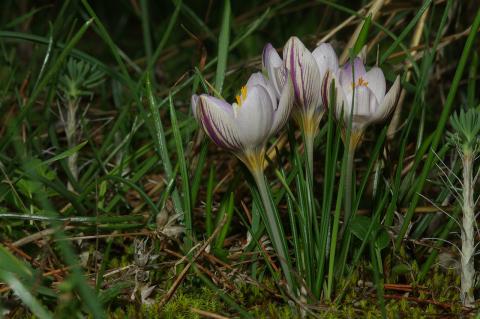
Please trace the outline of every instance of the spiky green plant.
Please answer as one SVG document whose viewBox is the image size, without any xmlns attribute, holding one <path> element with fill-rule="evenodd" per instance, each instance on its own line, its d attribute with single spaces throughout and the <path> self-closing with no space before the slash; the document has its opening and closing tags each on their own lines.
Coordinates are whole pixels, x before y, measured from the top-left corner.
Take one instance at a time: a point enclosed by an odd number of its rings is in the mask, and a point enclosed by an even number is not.
<svg viewBox="0 0 480 319">
<path fill-rule="evenodd" d="M 87 97 L 92 97 L 94 88 L 101 84 L 104 79 L 104 74 L 93 65 L 81 60 L 77 60 L 70 58 L 67 63 L 64 72 L 59 78 L 58 93 L 62 104 L 65 110 L 59 110 L 61 120 L 65 131 L 68 147 L 71 148 L 77 145 L 81 133 L 80 120 L 77 114 L 82 98 Z M 73 178 L 76 182 L 78 179 L 78 166 L 77 162 L 78 154 L 77 151 L 68 157 L 68 167 Z M 68 183 L 68 188 L 72 189 L 71 183 Z"/>
<path fill-rule="evenodd" d="M 461 110 L 458 114 L 452 114 L 450 121 L 453 131 L 448 134 L 449 140 L 456 148 L 462 159 L 463 168 L 462 177 L 462 203 L 463 217 L 461 229 L 462 248 L 461 251 L 461 298 L 464 305 L 469 307 L 473 306 L 475 301 L 473 292 L 475 272 L 474 260 L 475 250 L 475 230 L 476 226 L 475 211 L 474 190 L 475 180 L 473 171 L 474 163 L 480 149 L 480 111 L 472 108 L 466 111 Z"/>
</svg>

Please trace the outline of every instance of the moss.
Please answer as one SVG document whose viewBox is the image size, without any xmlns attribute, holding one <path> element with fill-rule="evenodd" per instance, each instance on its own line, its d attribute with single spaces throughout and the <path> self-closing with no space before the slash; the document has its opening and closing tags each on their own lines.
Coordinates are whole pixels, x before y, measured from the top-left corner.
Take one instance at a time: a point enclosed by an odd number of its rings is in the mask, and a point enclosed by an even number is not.
<svg viewBox="0 0 480 319">
<path fill-rule="evenodd" d="M 458 286 L 458 276 L 455 271 L 437 267 L 432 269 L 425 282 L 410 282 L 414 288 L 407 296 L 452 305 L 451 309 L 445 309 L 434 304 L 421 303 L 406 299 L 385 299 L 387 318 L 427 318 L 435 316 L 462 316 L 462 308 L 459 299 L 458 289 L 452 289 Z M 237 316 L 238 314 L 222 301 L 216 292 L 204 287 L 198 282 L 187 279 L 177 291 L 173 298 L 160 310 L 159 305 L 163 295 L 158 295 L 152 305 L 137 307 L 132 305 L 124 306 L 111 312 L 110 318 L 167 318 L 191 319 L 202 318 L 196 313 L 192 312 L 192 308 L 203 310 L 228 316 Z M 337 288 L 347 287 L 344 298 L 339 304 L 323 302 L 315 307 L 316 314 L 324 318 L 380 318 L 381 314 L 375 295 L 375 287 L 358 285 L 359 278 L 366 282 L 371 281 L 370 274 L 367 267 L 360 266 L 353 274 L 350 280 L 342 280 L 338 283 Z M 278 318 L 293 319 L 300 318 L 299 313 L 282 300 L 265 291 L 278 291 L 273 280 L 266 278 L 261 283 L 261 287 L 243 282 L 236 282 L 236 290 L 226 292 L 255 318 Z M 405 277 L 403 282 L 414 276 L 418 266 L 413 263 L 407 266 L 413 270 Z M 391 291 L 385 293 L 401 296 L 405 292 Z"/>
<path fill-rule="evenodd" d="M 159 306 L 163 296 L 159 295 L 151 305 L 143 305 L 139 308 L 132 305 L 128 305 L 124 308 L 118 308 L 110 313 L 110 318 L 114 319 L 127 318 L 176 319 L 199 319 L 202 317 L 191 310 L 193 308 L 213 312 L 221 313 L 226 311 L 218 296 L 212 291 L 204 287 L 193 289 L 188 289 L 184 287 L 181 287 L 170 301 L 161 310 Z"/>
<path fill-rule="evenodd" d="M 218 295 L 209 289 L 202 287 L 195 293 L 188 293 L 181 291 L 162 309 L 162 318 L 168 319 L 172 319 L 176 318 L 181 319 L 193 319 L 202 318 L 197 314 L 190 309 L 194 308 L 213 312 L 217 312 L 222 309 L 221 301 L 219 299 Z"/>
</svg>

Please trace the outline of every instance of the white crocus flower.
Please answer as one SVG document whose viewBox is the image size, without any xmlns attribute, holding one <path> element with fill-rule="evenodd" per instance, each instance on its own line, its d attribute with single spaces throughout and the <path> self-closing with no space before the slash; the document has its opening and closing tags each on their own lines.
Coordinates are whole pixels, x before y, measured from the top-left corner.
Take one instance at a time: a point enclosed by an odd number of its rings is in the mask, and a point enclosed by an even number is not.
<svg viewBox="0 0 480 319">
<path fill-rule="evenodd" d="M 338 119 L 342 118 L 346 127 L 352 121 L 351 138 L 358 143 L 362 136 L 364 131 L 368 125 L 384 120 L 393 110 L 397 102 L 400 91 L 400 78 L 398 75 L 390 90 L 386 94 L 386 83 L 384 75 L 381 69 L 377 67 L 373 67 L 367 72 L 361 58 L 357 57 L 351 62 L 349 62 L 338 71 L 333 78 L 335 82 L 336 96 L 335 114 Z"/>
<path fill-rule="evenodd" d="M 279 220 L 278 212 L 275 208 L 264 175 L 265 146 L 270 137 L 281 129 L 287 121 L 293 105 L 294 96 L 292 82 L 288 76 L 278 95 L 273 84 L 260 73 L 254 73 L 249 79 L 246 86 L 242 87 L 235 103 L 230 104 L 222 100 L 208 95 L 192 96 L 192 107 L 194 115 L 205 131 L 217 145 L 233 152 L 249 168 L 256 183 L 266 212 L 262 217 L 265 226 L 278 256 L 289 287 L 292 288 L 294 284 L 289 260 L 288 247 L 285 238 L 285 234 Z"/>
<path fill-rule="evenodd" d="M 324 84 L 329 82 L 330 74 L 336 73 L 338 69 L 338 59 L 331 45 L 327 43 L 322 43 L 311 53 L 297 37 L 291 37 L 287 42 L 283 51 L 283 59 L 292 79 L 295 97 L 295 118 L 306 135 L 315 136 L 318 131 L 319 123 L 325 111 L 327 101 L 325 95 L 326 91 Z"/>
<path fill-rule="evenodd" d="M 327 91 L 325 83 L 329 83 L 330 74 L 335 73 L 338 69 L 338 59 L 331 45 L 326 43 L 322 43 L 311 53 L 297 37 L 291 37 L 287 42 L 283 50 L 283 61 L 273 47 L 268 43 L 263 52 L 263 64 L 266 71 L 275 88 L 281 88 L 287 73 L 291 77 L 294 90 L 295 104 L 293 111 L 295 121 L 296 121 L 303 133 L 308 165 L 311 174 L 313 169 L 313 141 L 319 129 L 319 124 L 326 108 L 326 100 L 325 96 Z"/>
<path fill-rule="evenodd" d="M 212 140 L 219 146 L 231 151 L 253 171 L 263 170 L 265 151 L 265 146 L 270 137 L 279 131 L 287 121 L 293 104 L 293 90 L 291 81 L 287 81 L 288 85 L 284 85 L 278 97 L 275 88 L 259 71 L 251 75 L 246 85 L 241 88 L 240 94 L 236 96 L 236 102 L 230 104 L 218 98 L 205 94 L 192 96 L 192 107 L 194 116 Z"/>
<path fill-rule="evenodd" d="M 358 56 L 353 61 L 349 62 L 332 75 L 330 79 L 324 83 L 324 96 L 328 103 L 329 95 L 326 94 L 332 83 L 335 88 L 336 102 L 333 106 L 335 116 L 342 122 L 342 137 L 348 149 L 345 184 L 345 220 L 348 220 L 352 214 L 352 189 L 354 165 L 354 157 L 356 149 L 362 138 L 366 127 L 372 123 L 382 121 L 389 115 L 396 105 L 400 90 L 400 79 L 398 75 L 391 89 L 386 93 L 386 83 L 384 75 L 381 69 L 377 67 L 373 67 L 367 72 L 364 65 L 362 57 Z M 348 141 L 346 139 L 347 127 L 351 127 L 350 134 Z"/>
</svg>

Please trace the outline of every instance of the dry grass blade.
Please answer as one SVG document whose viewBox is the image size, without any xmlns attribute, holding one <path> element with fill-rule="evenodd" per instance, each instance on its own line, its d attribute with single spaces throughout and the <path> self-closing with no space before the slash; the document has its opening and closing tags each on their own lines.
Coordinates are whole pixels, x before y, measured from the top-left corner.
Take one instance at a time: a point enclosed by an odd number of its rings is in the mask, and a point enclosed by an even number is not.
<svg viewBox="0 0 480 319">
<path fill-rule="evenodd" d="M 207 318 L 220 319 L 227 319 L 230 317 L 226 317 L 218 314 L 203 310 L 192 307 L 191 310 L 191 311 L 200 315 Z"/>
</svg>

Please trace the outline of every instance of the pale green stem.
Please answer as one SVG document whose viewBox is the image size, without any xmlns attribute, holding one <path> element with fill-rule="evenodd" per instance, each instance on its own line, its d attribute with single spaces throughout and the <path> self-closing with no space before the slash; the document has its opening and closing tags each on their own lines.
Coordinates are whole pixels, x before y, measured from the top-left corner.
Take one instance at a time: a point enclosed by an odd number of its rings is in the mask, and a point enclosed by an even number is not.
<svg viewBox="0 0 480 319">
<path fill-rule="evenodd" d="M 474 255 L 475 251 L 474 234 L 475 217 L 474 210 L 475 205 L 473 197 L 473 162 L 474 156 L 471 151 L 467 150 L 463 155 L 463 225 L 461 233 L 462 244 L 461 267 L 461 298 L 464 306 L 473 307 L 475 302 L 474 293 L 473 295 L 475 270 L 474 265 Z"/>
<path fill-rule="evenodd" d="M 314 135 L 309 134 L 305 134 L 305 139 L 304 143 L 307 156 L 307 164 L 308 170 L 306 173 L 308 177 L 309 175 L 307 174 L 310 174 L 312 182 L 313 182 L 313 151 Z"/>
<path fill-rule="evenodd" d="M 268 231 L 277 254 L 283 271 L 287 281 L 289 290 L 293 289 L 293 279 L 291 275 L 291 270 L 288 261 L 288 251 L 283 231 L 276 210 L 274 209 L 273 204 L 263 172 L 261 169 L 252 169 L 251 172 L 257 185 L 266 214 L 267 220 L 264 221 L 266 227 Z"/>
<path fill-rule="evenodd" d="M 349 147 L 347 156 L 347 160 L 345 186 L 345 206 L 344 223 L 342 227 L 342 233 L 344 231 L 348 221 L 351 216 L 352 212 L 352 191 L 353 177 L 354 163 L 354 159 L 356 148 L 356 143 L 349 142 Z"/>
<path fill-rule="evenodd" d="M 305 133 L 304 136 L 304 142 L 306 157 L 305 170 L 305 176 L 307 188 L 307 203 L 306 230 L 306 237 L 305 239 L 308 244 L 304 247 L 306 248 L 304 252 L 305 256 L 305 263 L 307 264 L 305 278 L 307 285 L 312 286 L 313 277 L 312 279 L 313 273 L 310 266 L 312 265 L 312 259 L 315 253 L 313 249 L 315 240 L 313 232 L 317 228 L 316 223 L 315 209 L 313 187 L 313 145 L 315 134 Z"/>
</svg>

